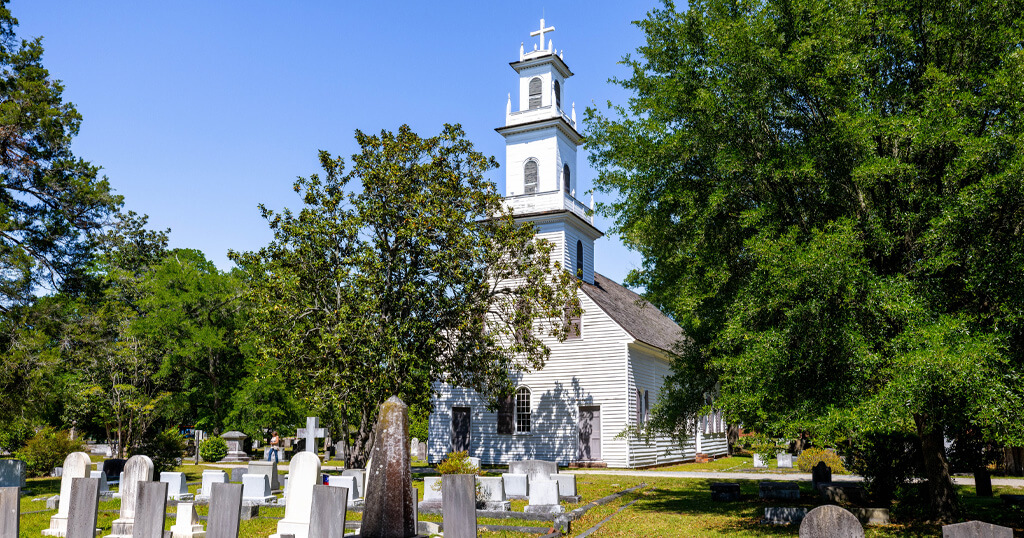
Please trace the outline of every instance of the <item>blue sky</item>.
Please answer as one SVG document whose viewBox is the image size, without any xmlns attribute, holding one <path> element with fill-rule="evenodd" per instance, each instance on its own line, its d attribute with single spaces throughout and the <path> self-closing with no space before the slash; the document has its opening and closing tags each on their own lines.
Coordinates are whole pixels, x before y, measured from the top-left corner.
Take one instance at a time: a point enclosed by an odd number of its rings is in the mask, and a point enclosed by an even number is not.
<svg viewBox="0 0 1024 538">
<path fill-rule="evenodd" d="M 256 250 L 272 238 L 256 207 L 261 202 L 272 208 L 300 207 L 291 186 L 295 177 L 318 172 L 317 151 L 322 149 L 347 157 L 355 152 L 354 131 L 395 130 L 405 122 L 424 137 L 438 133 L 443 123 L 461 123 L 478 150 L 497 157 L 503 166 L 490 175 L 504 193 L 504 143 L 494 129 L 503 124 L 507 93 L 515 91 L 516 75 L 507 63 L 518 59 L 520 41 L 530 48 L 541 17 L 557 29 L 548 35 L 576 75 L 566 83 L 563 100 L 574 101 L 580 118 L 586 105 L 625 102 L 628 95 L 607 79 L 629 74 L 618 62 L 642 43 L 642 34 L 632 23 L 655 6 L 655 1 L 522 2 L 407 2 L 133 1 L 14 0 L 8 5 L 19 22 L 19 37 L 44 36 L 44 65 L 65 84 L 65 99 L 74 103 L 85 119 L 74 145 L 76 154 L 103 167 L 114 189 L 125 197 L 126 208 L 149 215 L 152 228 L 171 228 L 171 246 L 200 249 L 223 270 L 230 267 L 227 250 Z M 619 282 L 641 258 L 623 247 L 617 237 L 607 236 L 596 245 L 596 270 Z M 580 190 L 589 191 L 594 174 L 580 151 Z M 598 228 L 607 231 L 610 223 L 598 218 Z"/>
</svg>

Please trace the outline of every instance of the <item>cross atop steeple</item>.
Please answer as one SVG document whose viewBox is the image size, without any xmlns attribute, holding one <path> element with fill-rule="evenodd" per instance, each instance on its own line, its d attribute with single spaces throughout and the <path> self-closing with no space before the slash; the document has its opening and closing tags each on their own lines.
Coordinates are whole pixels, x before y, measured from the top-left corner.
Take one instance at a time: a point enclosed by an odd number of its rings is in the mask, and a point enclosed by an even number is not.
<svg viewBox="0 0 1024 538">
<path fill-rule="evenodd" d="M 540 26 L 538 31 L 531 32 L 531 36 L 540 36 L 540 43 L 539 50 L 545 50 L 544 41 L 544 33 L 556 30 L 553 26 L 545 28 L 545 21 L 542 17 L 540 20 Z"/>
</svg>

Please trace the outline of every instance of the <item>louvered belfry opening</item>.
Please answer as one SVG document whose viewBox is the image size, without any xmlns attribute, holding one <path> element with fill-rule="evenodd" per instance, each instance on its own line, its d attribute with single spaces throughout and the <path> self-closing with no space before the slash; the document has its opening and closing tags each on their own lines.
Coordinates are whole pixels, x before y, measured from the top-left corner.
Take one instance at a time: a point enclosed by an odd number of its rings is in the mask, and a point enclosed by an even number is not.
<svg viewBox="0 0 1024 538">
<path fill-rule="evenodd" d="M 554 82 L 555 101 L 556 103 L 556 108 L 561 109 L 561 95 L 560 84 L 556 79 Z"/>
<path fill-rule="evenodd" d="M 568 164 L 564 164 L 563 169 L 564 191 L 567 193 L 571 193 L 570 186 L 570 169 Z"/>
<path fill-rule="evenodd" d="M 524 179 L 525 193 L 527 194 L 536 193 L 538 189 L 538 166 L 536 160 L 528 160 L 524 167 Z"/>
<path fill-rule="evenodd" d="M 542 81 L 540 77 L 534 77 L 529 83 L 529 89 L 528 93 L 529 97 L 529 109 L 536 109 L 542 107 Z"/>
</svg>

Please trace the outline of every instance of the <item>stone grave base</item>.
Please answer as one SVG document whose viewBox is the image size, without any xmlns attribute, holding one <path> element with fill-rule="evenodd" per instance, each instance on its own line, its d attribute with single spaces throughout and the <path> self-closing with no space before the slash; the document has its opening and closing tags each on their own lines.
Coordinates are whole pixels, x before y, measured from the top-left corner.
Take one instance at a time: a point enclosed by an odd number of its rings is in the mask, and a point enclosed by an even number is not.
<svg viewBox="0 0 1024 538">
<path fill-rule="evenodd" d="M 582 498 L 580 495 L 560 495 L 558 500 L 570 503 L 577 503 L 581 502 Z"/>
<path fill-rule="evenodd" d="M 738 501 L 741 496 L 741 489 L 739 483 L 711 483 L 710 488 L 712 501 L 723 502 Z"/>
<path fill-rule="evenodd" d="M 265 496 L 267 497 L 251 498 L 243 498 L 242 502 L 243 506 L 273 506 L 277 504 L 277 496 Z"/>
<path fill-rule="evenodd" d="M 559 514 L 564 512 L 564 507 L 560 505 L 528 505 L 524 508 L 525 513 L 542 514 Z"/>
<path fill-rule="evenodd" d="M 800 523 L 809 511 L 807 508 L 797 507 L 765 507 L 765 516 L 761 523 L 770 524 L 789 524 Z"/>
<path fill-rule="evenodd" d="M 511 511 L 511 505 L 510 501 L 491 501 L 477 502 L 477 510 L 496 511 Z"/>
</svg>

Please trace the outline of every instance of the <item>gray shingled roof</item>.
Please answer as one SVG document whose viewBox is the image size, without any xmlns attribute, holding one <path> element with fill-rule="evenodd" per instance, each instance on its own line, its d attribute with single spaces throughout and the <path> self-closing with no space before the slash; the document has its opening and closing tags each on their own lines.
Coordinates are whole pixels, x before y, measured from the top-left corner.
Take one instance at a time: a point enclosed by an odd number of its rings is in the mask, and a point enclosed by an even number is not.
<svg viewBox="0 0 1024 538">
<path fill-rule="evenodd" d="M 683 330 L 673 321 L 652 304 L 634 292 L 596 272 L 594 284 L 583 282 L 581 287 L 586 294 L 619 325 L 637 340 L 667 351 L 672 351 L 674 344 L 683 337 Z"/>
</svg>

